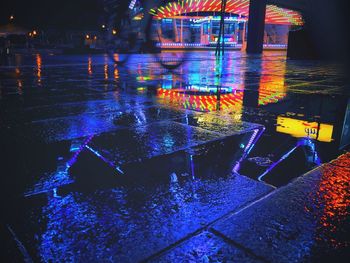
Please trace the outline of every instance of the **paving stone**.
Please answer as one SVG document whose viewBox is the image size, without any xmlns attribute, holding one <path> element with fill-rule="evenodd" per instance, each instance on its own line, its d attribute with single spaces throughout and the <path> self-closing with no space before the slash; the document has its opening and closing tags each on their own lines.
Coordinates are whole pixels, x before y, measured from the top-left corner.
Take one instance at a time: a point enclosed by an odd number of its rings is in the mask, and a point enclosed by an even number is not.
<svg viewBox="0 0 350 263">
<path fill-rule="evenodd" d="M 109 160 L 122 164 L 128 162 L 136 161 L 161 155 L 170 153 L 216 139 L 223 137 L 220 135 L 206 130 L 184 125 L 170 121 L 166 121 L 164 122 L 156 123 L 137 128 L 120 130 L 113 133 L 103 134 L 92 139 L 89 145 Z"/>
<path fill-rule="evenodd" d="M 43 199 L 38 200 L 39 196 L 33 196 L 20 206 L 26 207 L 25 212 L 17 213 L 18 220 L 12 222 L 12 227 L 26 247 L 30 248 L 31 256 L 41 261 L 75 261 L 80 262 L 105 260 L 106 258 L 116 262 L 135 262 L 151 256 L 224 215 L 245 205 L 269 193 L 273 188 L 242 176 L 237 175 L 229 178 L 220 178 L 189 180 L 176 183 L 161 183 L 150 185 L 141 185 L 131 188 L 119 186 L 111 186 L 107 189 L 98 189 L 86 190 L 74 185 L 67 191 L 63 189 L 55 189 L 42 195 Z"/>
<path fill-rule="evenodd" d="M 172 250 L 166 252 L 162 255 L 149 261 L 150 262 L 219 262 L 264 262 L 259 259 L 250 255 L 242 249 L 236 247 L 232 244 L 227 243 L 221 238 L 209 232 L 204 232 L 200 234 L 185 241 Z"/>
<path fill-rule="evenodd" d="M 279 189 L 261 201 L 221 222 L 215 224 L 214 229 L 233 241 L 251 250 L 257 255 L 264 257 L 273 262 L 300 262 L 316 260 L 329 257 L 334 257 L 345 254 L 349 246 L 350 229 L 348 224 L 350 217 L 349 209 L 350 205 L 350 193 L 349 188 L 350 170 L 345 168 L 341 169 L 332 165 L 325 165 L 299 178 L 285 187 Z"/>
<path fill-rule="evenodd" d="M 350 169 L 350 152 L 348 152 L 344 154 L 338 157 L 338 158 L 331 162 L 331 164 L 342 167 Z"/>
<path fill-rule="evenodd" d="M 117 67 L 105 55 L 81 56 L 49 55 L 17 56 L 7 65 L 0 65 L 0 147 L 5 156 L 2 160 L 1 195 L 2 218 L 11 228 L 35 262 L 133 262 L 144 259 L 170 246 L 227 214 L 236 211 L 271 192 L 274 188 L 237 174 L 232 176 L 232 164 L 249 152 L 246 148 L 254 129 L 267 128 L 252 151 L 252 157 L 270 157 L 280 150 L 281 145 L 287 149 L 298 141 L 290 134 L 277 134 L 275 125 L 277 116 L 288 116 L 303 121 L 317 120 L 338 126 L 340 108 L 345 100 L 344 85 L 347 80 L 335 65 L 309 61 L 291 61 L 286 59 L 285 52 L 268 52 L 260 56 L 246 56 L 241 52 L 226 52 L 225 59 L 218 63 L 212 51 L 190 53 L 187 61 L 175 72 L 165 72 L 150 54 L 133 55 L 126 67 Z M 218 237 L 199 236 L 185 244 L 172 254 L 179 261 L 189 253 L 200 250 L 201 243 L 208 245 L 203 260 L 214 259 L 246 261 L 255 260 L 244 253 L 251 250 L 265 259 L 274 258 L 279 248 L 277 261 L 285 260 L 306 259 L 310 250 L 323 256 L 336 246 L 342 252 L 347 243 L 347 228 L 345 223 L 348 213 L 347 160 L 323 168 L 322 176 L 313 175 L 277 192 L 274 199 L 262 209 L 256 206 L 235 222 L 241 250 Z M 136 176 L 124 176 L 131 184 L 116 180 L 115 167 L 112 176 L 106 180 L 109 170 L 101 156 L 116 162 L 128 163 L 127 168 Z M 339 154 L 337 139 L 327 145 L 315 142 L 322 161 L 327 162 Z M 69 168 L 84 154 L 90 155 L 78 164 L 92 175 L 82 172 L 78 181 Z M 170 90 L 177 94 L 172 97 L 160 97 L 159 90 Z M 214 87 L 223 87 L 219 109 Z M 287 166 L 285 173 L 295 170 L 298 160 Z M 11 248 L 16 244 L 11 235 L 6 235 Z M 287 189 L 292 189 L 287 195 L 280 194 Z M 264 150 L 254 152 L 259 147 Z M 223 251 L 224 257 L 217 251 Z"/>
</svg>

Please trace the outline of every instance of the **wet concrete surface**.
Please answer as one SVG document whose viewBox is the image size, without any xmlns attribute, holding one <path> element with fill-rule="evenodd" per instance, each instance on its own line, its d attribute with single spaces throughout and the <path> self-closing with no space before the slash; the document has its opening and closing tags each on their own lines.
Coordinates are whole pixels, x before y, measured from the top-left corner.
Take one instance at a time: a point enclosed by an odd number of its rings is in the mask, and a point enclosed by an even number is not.
<svg viewBox="0 0 350 263">
<path fill-rule="evenodd" d="M 350 156 L 348 152 L 331 163 L 323 165 L 254 202 L 208 226 L 205 230 L 189 238 L 157 256 L 152 258 L 152 262 L 176 262 L 181 259 L 197 262 L 327 262 L 348 262 L 349 250 L 349 180 L 350 172 L 348 164 Z"/>
<path fill-rule="evenodd" d="M 318 215 L 327 200 L 318 204 L 319 198 L 306 198 L 307 194 L 322 191 L 348 199 L 348 160 L 345 156 L 289 184 L 294 179 L 322 164 L 330 161 L 346 151 L 348 122 L 346 117 L 349 100 L 348 83 L 339 66 L 315 61 L 287 61 L 283 52 L 268 52 L 261 56 L 246 56 L 239 52 L 228 52 L 224 61 L 217 61 L 211 52 L 198 52 L 188 56 L 188 61 L 175 72 L 168 72 L 162 69 L 150 55 L 134 55 L 126 67 L 115 67 L 107 56 L 17 56 L 5 66 L 0 66 L 0 110 L 2 169 L 7 176 L 2 176 L 2 228 L 5 235 L 5 256 L 18 259 L 23 258 L 36 261 L 99 262 L 133 262 L 143 260 L 175 262 L 182 258 L 189 261 L 217 262 L 236 261 L 240 262 L 317 260 L 317 255 L 331 255 L 335 251 L 343 251 L 348 227 L 343 221 L 348 219 L 348 203 L 344 201 L 328 212 L 343 219 L 333 221 Z M 334 166 L 340 167 L 342 172 L 334 182 L 328 170 Z M 312 215 L 305 215 L 302 204 L 317 204 Z M 342 246 L 333 246 L 334 240 L 344 242 Z M 319 223 L 325 219 L 327 224 L 323 229 Z M 339 191 L 334 189 L 340 179 Z M 247 206 L 242 212 L 234 214 Z"/>
<path fill-rule="evenodd" d="M 134 262 L 147 258 L 189 235 L 200 230 L 213 221 L 271 191 L 271 187 L 262 185 L 245 177 L 236 176 L 225 178 L 198 178 L 194 180 L 181 179 L 177 182 L 163 182 L 159 180 L 155 183 L 146 185 L 143 181 L 126 184 L 121 183 L 104 185 L 97 181 L 93 188 L 77 183 L 72 185 L 68 188 L 57 188 L 44 195 L 28 196 L 22 205 L 31 208 L 17 214 L 19 218 L 10 225 L 15 229 L 17 234 L 32 255 L 38 260 L 93 262 L 109 259 L 116 262 Z"/>
<path fill-rule="evenodd" d="M 342 165 L 347 163 L 341 159 L 349 159 L 349 154 L 330 164 L 326 164 L 299 178 L 287 186 L 279 189 L 256 204 L 225 220 L 214 225 L 213 229 L 234 242 L 238 243 L 271 262 L 301 262 L 310 261 L 321 262 L 347 262 L 349 255 L 349 199 L 349 183 L 350 169 L 348 165 L 345 169 Z"/>
<path fill-rule="evenodd" d="M 197 236 L 190 239 L 180 245 L 168 253 L 153 259 L 149 262 L 263 262 L 263 260 L 253 256 L 241 249 L 232 244 L 228 243 L 222 238 L 217 236 L 210 232 L 203 232 Z"/>
</svg>

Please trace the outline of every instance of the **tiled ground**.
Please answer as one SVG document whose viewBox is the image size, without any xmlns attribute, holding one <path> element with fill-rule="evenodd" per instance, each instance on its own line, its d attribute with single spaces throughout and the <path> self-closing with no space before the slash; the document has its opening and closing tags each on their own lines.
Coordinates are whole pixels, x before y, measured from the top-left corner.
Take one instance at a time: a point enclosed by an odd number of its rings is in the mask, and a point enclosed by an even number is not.
<svg viewBox="0 0 350 263">
<path fill-rule="evenodd" d="M 211 52 L 197 52 L 176 73 L 166 72 L 148 55 L 135 55 L 125 69 L 114 67 L 106 56 L 52 56 L 38 55 L 14 58 L 8 65 L 0 66 L 0 131 L 2 158 L 1 204 L 3 212 L 1 224 L 7 242 L 2 246 L 6 257 L 19 261 L 23 258 L 47 262 L 133 262 L 143 260 L 167 262 L 189 261 L 218 262 L 236 261 L 240 262 L 317 260 L 316 255 L 330 256 L 335 251 L 346 251 L 348 227 L 344 222 L 348 219 L 348 157 L 344 156 L 288 184 L 291 180 L 315 168 L 315 153 L 324 164 L 343 153 L 338 150 L 349 96 L 346 80 L 338 66 L 316 62 L 286 61 L 284 53 L 268 52 L 261 56 L 246 56 L 239 52 L 228 52 L 225 60 L 219 63 Z M 276 131 L 278 117 L 289 117 L 305 125 L 326 124 L 333 126 L 332 141 L 326 142 L 315 139 L 301 142 L 292 129 L 287 134 Z M 283 161 L 268 173 L 264 183 L 257 180 L 260 174 L 284 157 Z M 296 145 L 303 145 L 286 158 L 286 154 Z"/>
<path fill-rule="evenodd" d="M 350 166 L 347 165 L 350 157 L 349 153 L 342 156 L 330 164 L 324 165 L 299 178 L 288 185 L 275 191 L 256 202 L 224 219 L 213 224 L 208 230 L 186 240 L 175 248 L 165 252 L 158 258 L 154 259 L 155 262 L 174 262 L 180 258 L 197 261 L 218 261 L 253 262 L 257 261 L 274 262 L 347 262 L 349 257 L 349 207 L 350 203 L 349 192 Z"/>
</svg>

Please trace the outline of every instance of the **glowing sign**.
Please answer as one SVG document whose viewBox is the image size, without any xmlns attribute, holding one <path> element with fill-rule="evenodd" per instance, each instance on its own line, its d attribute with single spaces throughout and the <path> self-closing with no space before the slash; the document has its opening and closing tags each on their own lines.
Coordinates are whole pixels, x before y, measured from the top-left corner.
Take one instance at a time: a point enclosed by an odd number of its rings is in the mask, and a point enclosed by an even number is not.
<svg viewBox="0 0 350 263">
<path fill-rule="evenodd" d="M 177 2 L 170 2 L 156 9 L 151 9 L 151 13 L 159 19 L 166 18 L 170 18 L 183 15 L 184 14 L 200 12 L 221 12 L 221 0 L 182 0 Z M 279 7 L 272 5 L 267 5 L 266 10 L 266 17 L 265 22 L 269 24 L 301 25 L 303 24 L 302 16 L 298 12 Z M 248 17 L 249 13 L 249 0 L 227 0 L 226 9 L 226 13 L 236 14 L 241 16 Z"/>
<path fill-rule="evenodd" d="M 294 137 L 306 137 L 320 141 L 325 142 L 331 142 L 332 140 L 333 129 L 333 125 L 325 124 L 314 122 L 310 122 L 284 117 L 279 116 L 277 119 L 277 127 L 276 131 L 278 132 L 292 135 Z"/>
<path fill-rule="evenodd" d="M 222 18 L 218 16 L 212 17 L 214 16 L 210 16 L 208 17 L 197 19 L 191 19 L 189 20 L 195 23 L 200 23 L 207 22 L 212 20 L 213 21 L 220 21 L 221 19 Z M 238 22 L 246 22 L 247 20 L 246 18 L 232 17 L 225 17 L 224 19 L 225 21 Z"/>
</svg>

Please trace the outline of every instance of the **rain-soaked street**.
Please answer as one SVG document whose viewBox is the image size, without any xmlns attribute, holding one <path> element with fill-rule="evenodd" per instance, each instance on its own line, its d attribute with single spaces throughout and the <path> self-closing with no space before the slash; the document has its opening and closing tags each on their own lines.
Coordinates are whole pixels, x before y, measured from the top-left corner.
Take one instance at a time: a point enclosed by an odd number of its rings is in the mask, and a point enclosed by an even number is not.
<svg viewBox="0 0 350 263">
<path fill-rule="evenodd" d="M 16 56 L 0 68 L 1 195 L 1 232 L 5 238 L 3 248 L 7 257 L 19 262 L 110 262 L 297 262 L 318 261 L 349 255 L 350 217 L 350 157 L 346 147 L 349 143 L 350 109 L 348 82 L 339 65 L 316 61 L 287 60 L 285 51 L 265 51 L 262 56 L 248 55 L 239 51 L 226 51 L 224 60 L 216 60 L 213 51 L 198 51 L 188 54 L 186 62 L 173 72 L 166 71 L 149 55 L 133 55 L 125 67 L 115 66 L 107 55 L 48 55 Z"/>
</svg>

